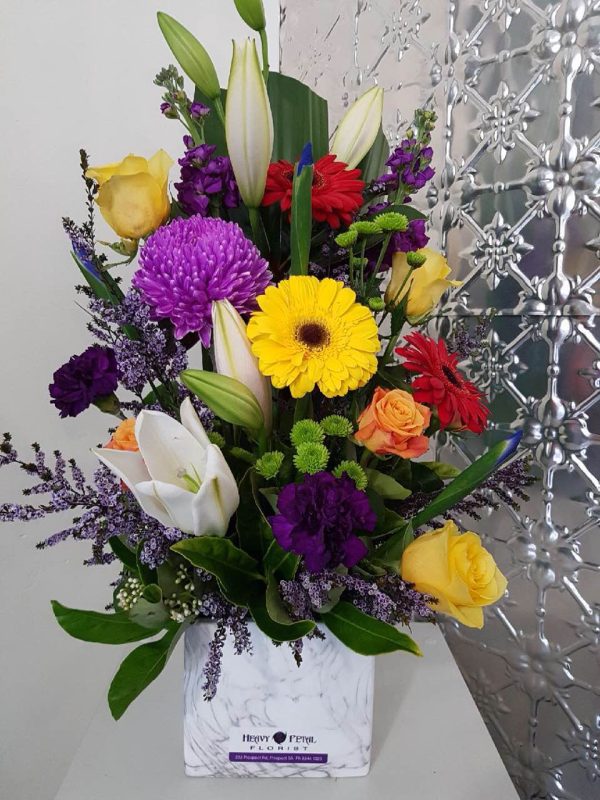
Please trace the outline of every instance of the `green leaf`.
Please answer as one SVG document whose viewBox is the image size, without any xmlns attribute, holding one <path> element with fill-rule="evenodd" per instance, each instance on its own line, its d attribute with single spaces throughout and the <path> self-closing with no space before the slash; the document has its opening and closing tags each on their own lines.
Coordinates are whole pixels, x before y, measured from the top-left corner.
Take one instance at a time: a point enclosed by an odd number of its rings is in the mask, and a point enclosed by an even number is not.
<svg viewBox="0 0 600 800">
<path fill-rule="evenodd" d="M 122 298 L 123 294 L 118 285 L 108 273 L 104 273 L 103 279 L 97 277 L 88 269 L 84 265 L 74 252 L 70 252 L 72 257 L 84 278 L 96 296 L 100 299 L 108 301 L 114 304 L 118 304 Z"/>
<path fill-rule="evenodd" d="M 283 550 L 276 540 L 273 540 L 264 558 L 264 567 L 266 572 L 270 572 L 279 576 L 283 579 L 290 580 L 295 576 L 300 560 L 300 556 Z"/>
<path fill-rule="evenodd" d="M 391 477 L 374 469 L 366 468 L 365 471 L 367 475 L 369 483 L 369 487 L 383 498 L 397 500 L 404 500 L 408 498 L 412 492 L 403 486 Z"/>
<path fill-rule="evenodd" d="M 374 142 L 370 150 L 358 166 L 361 171 L 361 179 L 368 183 L 378 177 L 384 172 L 385 164 L 390 152 L 388 143 L 381 127 Z"/>
<path fill-rule="evenodd" d="M 414 539 L 413 526 L 409 523 L 405 523 L 399 530 L 391 535 L 382 546 L 375 551 L 373 560 L 377 563 L 381 563 L 393 567 L 398 573 L 400 563 L 403 553 L 406 548 Z"/>
<path fill-rule="evenodd" d="M 162 671 L 176 644 L 186 626 L 171 622 L 164 636 L 159 640 L 142 645 L 131 652 L 123 661 L 114 677 L 109 689 L 108 696 L 109 705 L 112 715 L 115 720 L 119 719 L 131 703 Z"/>
<path fill-rule="evenodd" d="M 109 539 L 109 546 L 113 552 L 125 567 L 135 574 L 137 573 L 137 560 L 136 553 L 129 548 L 124 543 L 118 536 L 114 536 Z"/>
<path fill-rule="evenodd" d="M 280 73 L 269 72 L 268 91 L 274 126 L 274 144 L 271 161 L 283 159 L 295 164 L 306 142 L 311 141 L 313 146 L 314 159 L 317 160 L 329 152 L 328 117 L 327 102 L 300 81 Z"/>
<path fill-rule="evenodd" d="M 143 594 L 135 603 L 127 613 L 129 618 L 136 623 L 145 628 L 155 629 L 164 627 L 169 619 L 169 614 L 162 601 L 163 596 L 162 591 L 158 585 L 154 584 L 150 584 L 145 587 Z"/>
<path fill-rule="evenodd" d="M 411 485 L 414 490 L 418 490 L 427 493 L 431 493 L 436 492 L 443 488 L 444 484 L 443 480 L 431 469 L 420 462 L 412 462 L 411 475 Z"/>
<path fill-rule="evenodd" d="M 233 604 L 247 607 L 251 597 L 257 588 L 257 584 L 264 584 L 265 578 L 259 571 L 259 566 L 256 560 L 233 544 L 230 540 L 219 537 L 204 536 L 180 541 L 170 548 L 186 559 L 196 567 L 202 568 L 216 577 L 226 596 Z"/>
<path fill-rule="evenodd" d="M 126 614 L 119 612 L 110 614 L 106 613 L 68 608 L 56 601 L 51 601 L 52 609 L 58 623 L 66 633 L 75 638 L 83 641 L 107 644 L 121 644 L 143 640 L 155 635 L 164 626 L 159 624 L 153 629 L 134 623 Z"/>
<path fill-rule="evenodd" d="M 406 520 L 400 516 L 400 515 L 384 506 L 377 518 L 377 523 L 372 535 L 377 537 L 392 533 L 396 531 L 406 524 Z"/>
<path fill-rule="evenodd" d="M 304 166 L 299 176 L 296 168 L 293 180 L 291 215 L 291 231 L 290 252 L 291 258 L 290 275 L 307 275 L 312 232 L 312 186 L 314 167 L 310 166 Z"/>
<path fill-rule="evenodd" d="M 333 610 L 320 616 L 321 620 L 340 641 L 354 651 L 362 655 L 372 656 L 402 650 L 418 655 L 422 655 L 421 650 L 411 637 L 397 630 L 394 626 L 366 615 L 352 604 L 342 600 Z"/>
<path fill-rule="evenodd" d="M 434 472 L 436 476 L 443 480 L 454 478 L 461 474 L 462 470 L 455 466 L 444 462 L 434 461 L 424 461 L 419 463 Z"/>
<path fill-rule="evenodd" d="M 492 447 L 482 456 L 474 462 L 440 492 L 431 503 L 419 512 L 412 521 L 415 530 L 454 506 L 488 478 L 494 471 L 500 467 L 516 448 L 520 439 L 520 431 L 508 440 L 503 440 Z"/>
<path fill-rule="evenodd" d="M 268 610 L 266 593 L 257 593 L 252 599 L 249 608 L 251 615 L 259 629 L 268 637 L 277 642 L 294 641 L 301 638 L 311 632 L 315 627 L 315 622 L 311 620 L 292 621 L 284 623 L 274 620 L 270 615 Z M 272 597 L 271 606 L 273 607 L 274 601 Z"/>
<path fill-rule="evenodd" d="M 410 390 L 410 382 L 406 380 L 406 372 L 403 367 L 399 366 L 391 367 L 387 367 L 379 366 L 377 374 L 383 382 L 394 388 L 405 390 L 405 391 Z"/>
<path fill-rule="evenodd" d="M 260 508 L 258 492 L 256 486 L 257 475 L 253 470 L 248 470 L 241 482 L 239 487 L 240 493 L 240 502 L 236 516 L 236 528 L 241 549 L 257 559 L 262 560 L 273 540 L 273 535 L 271 529 Z"/>
<path fill-rule="evenodd" d="M 214 110 L 211 114 L 204 118 L 203 127 L 205 140 L 207 144 L 211 144 L 216 146 L 215 155 L 228 156 L 228 149 L 226 141 L 225 130 L 224 126 Z M 197 88 L 194 95 L 194 101 L 211 108 L 213 107 L 213 101 Z M 225 108 L 227 92 L 226 89 L 221 88 L 221 95 L 222 107 Z"/>
</svg>

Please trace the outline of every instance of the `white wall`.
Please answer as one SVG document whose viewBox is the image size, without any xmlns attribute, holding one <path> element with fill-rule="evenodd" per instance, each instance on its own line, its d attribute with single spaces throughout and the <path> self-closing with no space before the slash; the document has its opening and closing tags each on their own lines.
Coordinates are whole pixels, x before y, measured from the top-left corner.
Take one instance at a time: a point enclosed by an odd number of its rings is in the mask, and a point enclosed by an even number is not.
<svg viewBox="0 0 600 800">
<path fill-rule="evenodd" d="M 77 280 L 60 223 L 62 214 L 81 219 L 84 211 L 77 150 L 85 145 L 95 164 L 115 160 L 132 151 L 146 156 L 163 146 L 175 159 L 180 154 L 182 127 L 159 114 L 160 90 L 151 83 L 157 70 L 173 60 L 156 24 L 155 12 L 162 8 L 192 29 L 209 49 L 224 83 L 229 64 L 231 39 L 248 34 L 231 0 L 16 0 L 3 3 L 0 33 L 0 95 L 2 126 L 0 157 L 0 238 L 3 256 L 0 268 L 0 431 L 11 430 L 19 446 L 37 440 L 50 450 L 57 447 L 91 467 L 88 447 L 103 439 L 108 419 L 94 409 L 74 420 L 61 421 L 48 401 L 47 386 L 54 368 L 89 344 L 84 314 L 76 307 L 73 285 Z M 102 609 L 108 598 L 112 568 L 85 568 L 80 564 L 88 554 L 88 545 L 69 543 L 40 553 L 34 543 L 64 526 L 58 521 L 5 527 L 0 531 L 0 796 L 9 800 L 50 800 L 54 795 L 97 704 L 103 703 L 110 677 L 125 649 L 84 644 L 68 638 L 57 626 L 50 612 L 50 598 L 80 607 Z M 11 467 L 0 472 L 0 501 L 15 500 L 27 477 Z M 265 0 L 271 36 L 271 64 L 278 64 L 278 1 Z"/>
</svg>

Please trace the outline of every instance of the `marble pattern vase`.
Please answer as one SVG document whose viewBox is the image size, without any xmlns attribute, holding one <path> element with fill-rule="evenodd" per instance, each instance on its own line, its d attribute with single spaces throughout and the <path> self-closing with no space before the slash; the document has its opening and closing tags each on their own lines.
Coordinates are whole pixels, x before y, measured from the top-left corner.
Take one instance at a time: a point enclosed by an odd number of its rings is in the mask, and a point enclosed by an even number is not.
<svg viewBox="0 0 600 800">
<path fill-rule="evenodd" d="M 203 668 L 216 625 L 207 622 L 194 624 L 185 634 L 184 726 L 185 773 L 191 777 L 351 777 L 367 775 L 370 765 L 374 675 L 374 658 L 357 655 L 331 636 L 304 642 L 302 665 L 298 668 L 288 645 L 276 646 L 254 626 L 250 625 L 253 648 L 252 654 L 236 655 L 229 639 L 225 644 L 220 682 L 216 697 L 208 703 L 203 696 Z"/>
</svg>

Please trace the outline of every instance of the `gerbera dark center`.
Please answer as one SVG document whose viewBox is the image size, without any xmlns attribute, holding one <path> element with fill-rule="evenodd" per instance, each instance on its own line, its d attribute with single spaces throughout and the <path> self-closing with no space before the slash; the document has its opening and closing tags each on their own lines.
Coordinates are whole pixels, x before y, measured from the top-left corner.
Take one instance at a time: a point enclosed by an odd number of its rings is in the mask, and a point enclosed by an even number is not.
<svg viewBox="0 0 600 800">
<path fill-rule="evenodd" d="M 454 386 L 458 387 L 461 385 L 458 377 L 455 372 L 445 365 L 442 365 L 442 370 L 445 376 Z"/>
<path fill-rule="evenodd" d="M 297 339 L 308 347 L 314 347 L 314 348 L 326 345 L 329 341 L 329 333 L 324 325 L 314 322 L 301 324 L 297 331 Z"/>
</svg>

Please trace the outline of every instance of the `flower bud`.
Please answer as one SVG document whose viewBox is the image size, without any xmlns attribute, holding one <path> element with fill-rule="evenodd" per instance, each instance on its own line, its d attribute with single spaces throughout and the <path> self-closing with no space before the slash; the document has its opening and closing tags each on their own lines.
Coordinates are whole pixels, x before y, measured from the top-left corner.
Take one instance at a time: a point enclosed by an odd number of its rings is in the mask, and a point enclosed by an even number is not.
<svg viewBox="0 0 600 800">
<path fill-rule="evenodd" d="M 264 427 L 264 418 L 263 413 L 254 394 L 243 384 L 234 378 L 207 371 L 188 369 L 179 374 L 181 381 L 189 390 L 203 401 L 218 417 L 227 422 L 245 428 L 253 434 L 259 433 Z"/>
<path fill-rule="evenodd" d="M 273 147 L 273 123 L 269 100 L 259 62 L 255 42 L 248 38 L 243 44 L 234 41 L 234 47 L 227 94 L 225 131 L 229 156 L 242 199 L 248 208 L 258 208 L 263 200 L 267 174 Z"/>
<path fill-rule="evenodd" d="M 222 97 L 218 78 L 213 62 L 205 49 L 195 37 L 182 25 L 172 17 L 163 12 L 158 12 L 157 16 L 159 26 L 167 43 L 182 69 L 203 94 L 213 100 Z"/>
<path fill-rule="evenodd" d="M 266 432 L 270 431 L 272 419 L 272 396 L 270 379 L 261 374 L 258 365 L 258 361 L 252 352 L 250 342 L 246 333 L 246 325 L 239 314 L 227 299 L 213 302 L 212 310 L 215 368 L 217 373 L 236 379 L 250 390 L 258 402 L 263 412 Z"/>
<path fill-rule="evenodd" d="M 262 0 L 234 0 L 236 8 L 240 16 L 249 27 L 258 32 L 266 28 L 266 21 L 264 8 Z"/>
<path fill-rule="evenodd" d="M 350 169 L 355 168 L 367 154 L 373 145 L 380 129 L 382 120 L 384 91 L 379 87 L 375 86 L 360 97 L 348 110 L 341 121 L 334 135 L 330 148 L 330 152 L 336 155 L 339 160 L 347 164 Z"/>
</svg>

